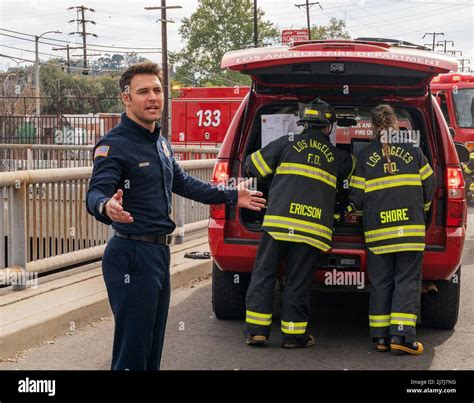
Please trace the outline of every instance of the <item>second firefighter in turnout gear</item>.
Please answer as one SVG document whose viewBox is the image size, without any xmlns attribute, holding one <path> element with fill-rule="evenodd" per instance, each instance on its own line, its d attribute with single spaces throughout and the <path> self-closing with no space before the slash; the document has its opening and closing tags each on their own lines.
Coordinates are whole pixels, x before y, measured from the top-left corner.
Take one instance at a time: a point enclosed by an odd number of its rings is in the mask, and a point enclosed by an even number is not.
<svg viewBox="0 0 474 403">
<path fill-rule="evenodd" d="M 364 231 L 367 248 L 367 272 L 372 285 L 370 296 L 369 311 L 370 334 L 376 345 L 377 351 L 387 351 L 391 349 L 394 353 L 422 354 L 423 345 L 415 340 L 417 315 L 421 293 L 421 278 L 422 256 L 425 245 L 426 216 L 431 204 L 435 189 L 435 176 L 426 158 L 420 148 L 411 142 L 389 142 L 398 129 L 395 111 L 389 105 L 380 105 L 372 110 L 371 114 L 374 137 L 370 144 L 357 155 L 356 169 L 350 180 L 350 196 L 356 208 L 363 211 Z"/>
<path fill-rule="evenodd" d="M 468 201 L 471 201 L 473 197 L 473 190 L 474 192 L 473 186 L 474 180 L 473 182 L 474 174 L 474 150 L 473 148 L 470 152 L 469 157 L 469 161 L 461 164 L 464 172 L 465 186 L 468 197 L 467 198 Z"/>
<path fill-rule="evenodd" d="M 328 104 L 318 99 L 309 104 L 300 104 L 300 120 L 296 123 L 305 127 L 303 134 L 283 136 L 248 156 L 245 163 L 245 172 L 258 179 L 274 175 L 269 191 L 268 206 L 262 226 L 263 232 L 246 297 L 246 322 L 244 331 L 249 345 L 262 345 L 268 339 L 272 322 L 273 295 L 280 262 L 284 261 L 286 272 L 286 284 L 282 293 L 281 327 L 284 348 L 308 347 L 314 344 L 314 338 L 306 333 L 309 315 L 310 293 L 313 271 L 319 260 L 320 252 L 331 249 L 334 210 L 338 178 L 345 179 L 353 169 L 351 155 L 338 149 L 331 144 L 328 137 L 336 120 L 335 110 Z"/>
</svg>

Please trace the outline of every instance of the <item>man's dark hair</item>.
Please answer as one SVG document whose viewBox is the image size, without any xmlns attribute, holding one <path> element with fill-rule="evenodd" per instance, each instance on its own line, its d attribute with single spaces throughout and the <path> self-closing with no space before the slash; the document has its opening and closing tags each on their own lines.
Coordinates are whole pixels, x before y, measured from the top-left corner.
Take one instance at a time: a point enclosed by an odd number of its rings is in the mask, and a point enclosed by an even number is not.
<svg viewBox="0 0 474 403">
<path fill-rule="evenodd" d="M 156 75 L 162 83 L 162 70 L 160 66 L 156 63 L 151 62 L 147 61 L 147 62 L 138 63 L 130 66 L 124 71 L 120 77 L 119 83 L 120 87 L 122 93 L 129 90 L 131 81 L 134 76 L 139 74 L 143 74 Z"/>
</svg>

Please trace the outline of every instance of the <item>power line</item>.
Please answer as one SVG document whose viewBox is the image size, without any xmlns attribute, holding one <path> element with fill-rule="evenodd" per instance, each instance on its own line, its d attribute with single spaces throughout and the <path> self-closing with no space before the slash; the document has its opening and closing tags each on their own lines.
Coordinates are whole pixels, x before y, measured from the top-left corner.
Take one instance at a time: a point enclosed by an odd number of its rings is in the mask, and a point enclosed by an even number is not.
<svg viewBox="0 0 474 403">
<path fill-rule="evenodd" d="M 124 70 L 103 69 L 99 69 L 88 67 L 87 69 L 88 71 L 107 72 L 113 72 L 120 73 Z M 27 62 L 35 63 L 35 61 L 34 60 L 26 59 L 18 57 L 6 55 L 4 54 L 0 54 L 0 57 L 5 57 L 22 61 Z M 58 67 L 64 67 L 66 63 L 62 62 L 54 63 L 44 62 L 40 62 L 41 65 L 51 66 Z M 79 70 L 83 70 L 83 67 L 80 67 L 70 66 L 71 69 Z"/>
<path fill-rule="evenodd" d="M 108 48 L 115 49 L 132 49 L 155 50 L 161 50 L 161 48 L 153 47 L 136 47 L 134 46 L 126 47 L 110 45 L 102 45 L 90 44 L 87 46 L 92 47 Z M 59 42 L 74 45 L 80 45 L 82 44 L 69 41 L 51 38 L 44 37 L 44 39 L 50 40 L 55 42 Z M 33 37 L 34 39 L 35 35 L 30 34 L 17 31 L 10 30 L 8 29 L 0 28 L 0 31 L 4 31 L 18 34 Z M 59 43 L 51 43 L 40 41 L 42 43 L 55 46 L 59 46 Z M 29 39 L 25 38 L 11 36 L 13 37 L 18 39 L 27 40 Z M 0 33 L 0 35 L 10 36 L 6 34 Z M 29 40 L 34 42 L 34 40 Z"/>
<path fill-rule="evenodd" d="M 31 50 L 29 50 L 12 46 L 1 44 L 0 45 L 2 47 L 4 47 L 13 49 L 22 51 L 31 53 L 35 53 L 35 51 Z M 38 53 L 40 54 L 55 57 L 57 57 L 57 55 L 41 52 Z"/>
<path fill-rule="evenodd" d="M 432 51 L 435 51 L 435 47 L 436 37 L 438 36 L 442 36 L 446 35 L 442 32 L 428 32 L 423 35 L 422 39 L 426 37 L 424 36 L 428 36 L 426 35 L 432 36 L 433 40 L 432 45 Z"/>
<path fill-rule="evenodd" d="M 443 46 L 439 44 L 444 44 L 444 53 L 447 53 L 447 43 L 451 43 L 453 48 L 454 46 L 454 41 L 450 40 L 441 40 L 443 41 L 438 41 L 436 44 L 436 46 Z"/>
<path fill-rule="evenodd" d="M 461 65 L 461 71 L 464 72 L 465 70 L 465 64 L 467 61 L 467 65 L 470 66 L 470 59 L 462 58 L 464 59 L 458 59 L 458 60 Z M 470 68 L 466 66 L 467 68 L 467 72 L 470 72 Z"/>
<path fill-rule="evenodd" d="M 307 20 L 307 24 L 308 30 L 309 40 L 311 40 L 311 30 L 310 19 L 309 10 L 312 5 L 317 5 L 322 9 L 323 9 L 319 2 L 317 2 L 309 3 L 309 0 L 306 0 L 306 3 L 304 4 L 295 4 L 295 6 L 299 8 L 304 7 L 306 8 Z"/>
<path fill-rule="evenodd" d="M 166 13 L 168 9 L 178 9 L 183 7 L 181 6 L 166 6 L 166 0 L 161 0 L 161 6 L 154 6 L 144 7 L 145 10 L 161 10 L 161 18 L 156 21 L 161 21 L 161 28 L 162 54 L 163 92 L 164 100 L 162 120 L 162 129 L 165 137 L 171 139 L 171 119 L 169 93 L 170 95 L 169 86 L 168 55 L 167 38 L 167 22 L 175 22 L 173 21 L 167 20 Z"/>
<path fill-rule="evenodd" d="M 75 32 L 71 32 L 70 35 L 78 34 L 82 36 L 83 42 L 83 62 L 84 70 L 83 74 L 86 74 L 87 66 L 87 36 L 89 35 L 93 36 L 97 38 L 98 36 L 94 33 L 88 33 L 86 30 L 86 23 L 90 23 L 94 25 L 97 23 L 94 21 L 85 19 L 85 11 L 95 12 L 95 10 L 82 5 L 68 8 L 68 10 L 75 9 L 78 14 L 81 13 L 81 18 L 77 17 L 75 20 L 71 20 L 68 22 L 76 22 L 82 26 L 82 32 L 77 31 Z"/>
</svg>

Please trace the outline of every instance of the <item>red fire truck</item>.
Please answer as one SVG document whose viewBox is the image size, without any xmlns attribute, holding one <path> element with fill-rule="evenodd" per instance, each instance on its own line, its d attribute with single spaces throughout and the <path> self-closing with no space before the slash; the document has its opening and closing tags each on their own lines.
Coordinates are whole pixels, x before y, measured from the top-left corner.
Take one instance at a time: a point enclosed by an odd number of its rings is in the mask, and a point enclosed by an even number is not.
<svg viewBox="0 0 474 403">
<path fill-rule="evenodd" d="M 470 74 L 457 73 L 441 74 L 433 78 L 430 85 L 432 94 L 436 97 L 448 126 L 454 137 L 455 142 L 463 143 L 472 154 L 474 151 L 474 75 Z M 465 171 L 464 172 L 467 190 L 467 200 L 472 201 L 473 197 L 474 187 L 473 174 Z"/>
<path fill-rule="evenodd" d="M 171 110 L 172 120 L 172 141 L 173 145 L 199 146 L 208 146 L 213 147 L 221 145 L 230 123 L 242 100 L 249 91 L 249 87 L 243 86 L 229 87 L 199 88 L 184 87 L 180 89 L 180 97 L 172 99 L 172 106 Z"/>
</svg>

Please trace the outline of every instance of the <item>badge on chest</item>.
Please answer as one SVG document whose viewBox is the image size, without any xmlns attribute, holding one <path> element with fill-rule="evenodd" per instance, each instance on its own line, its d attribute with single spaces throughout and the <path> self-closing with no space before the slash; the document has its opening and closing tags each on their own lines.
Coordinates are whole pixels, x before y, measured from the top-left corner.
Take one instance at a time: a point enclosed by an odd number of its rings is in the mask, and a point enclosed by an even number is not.
<svg viewBox="0 0 474 403">
<path fill-rule="evenodd" d="M 162 142 L 161 142 L 163 150 L 165 154 L 169 159 L 170 157 L 170 151 L 167 145 L 166 141 L 162 140 Z"/>
</svg>

